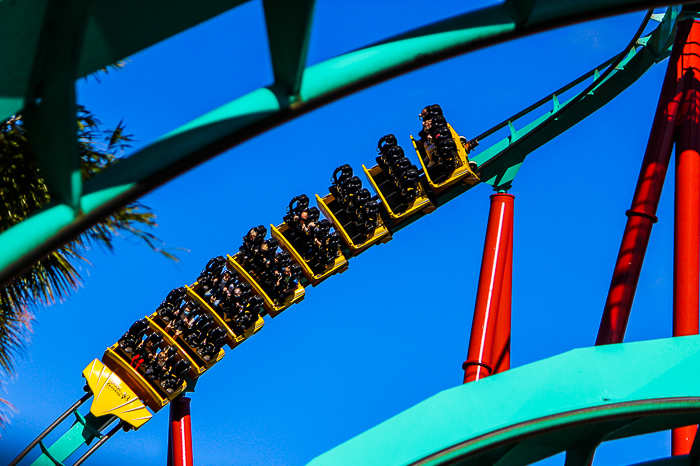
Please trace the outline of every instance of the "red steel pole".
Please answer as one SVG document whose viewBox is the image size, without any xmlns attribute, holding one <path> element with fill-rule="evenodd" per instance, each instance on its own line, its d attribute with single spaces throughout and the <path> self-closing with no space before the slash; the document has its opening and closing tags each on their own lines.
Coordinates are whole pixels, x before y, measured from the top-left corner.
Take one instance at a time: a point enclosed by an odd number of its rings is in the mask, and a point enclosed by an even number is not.
<svg viewBox="0 0 700 466">
<path fill-rule="evenodd" d="M 626 213 L 628 218 L 597 337 L 596 345 L 619 343 L 623 340 L 652 227 L 657 220 L 656 213 L 674 141 L 675 128 L 683 86 L 680 82 L 682 75 L 680 56 L 684 53 L 684 47 L 692 21 L 682 21 L 679 26 L 653 122 L 646 150 L 631 207 Z"/>
<path fill-rule="evenodd" d="M 673 321 L 673 336 L 695 335 L 699 333 L 699 323 L 700 299 L 699 291 L 700 275 L 700 84 L 697 80 L 700 67 L 700 23 L 687 21 L 691 25 L 681 60 L 681 67 L 685 84 L 685 90 L 680 108 L 676 141 L 676 176 L 675 199 L 674 250 Z M 698 426 L 687 426 L 672 430 L 672 456 L 689 454 Z"/>
<path fill-rule="evenodd" d="M 476 381 L 493 373 L 493 365 L 491 360 L 498 312 L 500 304 L 505 265 L 513 216 L 513 202 L 514 196 L 500 193 L 490 196 L 491 203 L 477 294 L 467 359 L 462 366 L 465 371 L 464 383 Z"/>
<path fill-rule="evenodd" d="M 513 221 L 511 221 L 511 226 L 508 236 L 508 244 L 501 293 L 500 303 L 497 317 L 493 347 L 492 355 L 492 359 L 494 366 L 494 374 L 496 374 L 510 369 L 511 326 L 512 288 L 513 241 Z"/>
<path fill-rule="evenodd" d="M 190 399 L 186 397 L 180 396 L 172 401 L 170 407 L 170 428 L 171 438 L 168 445 L 173 448 L 169 453 L 169 465 L 176 466 L 193 466 L 192 445 L 190 411 Z"/>
</svg>

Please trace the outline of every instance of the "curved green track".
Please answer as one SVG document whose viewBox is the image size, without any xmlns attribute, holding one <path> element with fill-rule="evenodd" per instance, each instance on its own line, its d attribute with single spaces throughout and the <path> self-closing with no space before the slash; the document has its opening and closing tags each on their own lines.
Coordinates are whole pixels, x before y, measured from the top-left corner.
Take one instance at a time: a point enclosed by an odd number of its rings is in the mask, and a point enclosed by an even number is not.
<svg viewBox="0 0 700 466">
<path fill-rule="evenodd" d="M 420 465 L 483 465 L 514 466 L 530 464 L 563 451 L 567 451 L 566 466 L 586 465 L 601 442 L 700 423 L 700 335 L 578 349 L 441 392 L 311 461 L 309 466 Z"/>
<path fill-rule="evenodd" d="M 129 13 L 138 5 L 135 0 L 116 3 L 94 0 L 87 9 L 84 2 L 49 0 L 23 1 L 0 0 L 0 37 L 9 52 L 0 56 L 0 69 L 13 71 L 0 74 L 0 120 L 19 112 L 27 115 L 32 135 L 44 142 L 35 146 L 39 165 L 52 195 L 51 205 L 0 235 L 0 276 L 4 283 L 55 246 L 71 239 L 98 219 L 213 156 L 275 126 L 356 91 L 426 65 L 485 46 L 572 23 L 661 5 L 665 2 L 633 0 L 511 0 L 495 6 L 457 16 L 345 54 L 310 67 L 305 67 L 314 1 L 263 0 L 276 82 L 243 96 L 167 134 L 84 184 L 80 181 L 75 128 L 75 80 L 234 7 L 242 1 L 211 1 L 196 9 L 184 1 L 150 2 L 137 18 Z M 586 464 L 600 442 L 700 422 L 700 386 L 696 369 L 700 363 L 700 336 L 573 351 L 439 394 L 314 460 L 311 464 L 527 464 L 566 450 L 566 466 Z M 603 64 L 479 136 L 483 148 L 475 157 L 484 181 L 498 190 L 507 190 L 527 155 L 601 108 L 669 54 L 677 21 L 689 16 L 678 7 L 670 7 L 665 15 L 652 17 L 660 23 L 649 36 L 640 37 L 649 16 L 627 48 Z M 471 188 L 460 184 L 439 194 L 434 202 L 438 207 Z M 698 464 L 700 447 L 687 457 L 662 460 L 656 464 Z M 392 233 L 421 217 L 416 215 L 393 228 Z M 503 128 L 509 128 L 509 136 L 496 141 Z"/>
</svg>

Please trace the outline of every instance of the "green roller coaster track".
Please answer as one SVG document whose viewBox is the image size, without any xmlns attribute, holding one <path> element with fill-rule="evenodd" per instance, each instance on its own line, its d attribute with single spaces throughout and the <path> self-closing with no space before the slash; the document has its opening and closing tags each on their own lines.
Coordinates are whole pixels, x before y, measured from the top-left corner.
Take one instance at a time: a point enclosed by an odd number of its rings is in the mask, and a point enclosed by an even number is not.
<svg viewBox="0 0 700 466">
<path fill-rule="evenodd" d="M 0 37 L 8 52 L 0 56 L 0 69 L 13 71 L 0 74 L 0 120 L 22 112 L 34 137 L 38 162 L 51 194 L 52 204 L 0 235 L 0 276 L 4 283 L 55 246 L 71 239 L 98 219 L 213 156 L 275 126 L 349 94 L 420 67 L 479 48 L 572 23 L 665 4 L 659 1 L 606 0 L 513 0 L 451 18 L 342 55 L 307 68 L 305 64 L 313 13 L 314 1 L 263 0 L 275 82 L 239 98 L 167 134 L 83 184 L 78 169 L 75 121 L 75 80 L 239 5 L 242 1 L 212 1 L 196 8 L 182 1 L 139 3 L 140 16 L 129 14 L 138 2 L 90 2 L 46 0 L 26 1 L 0 0 Z M 688 337 L 574 351 L 439 394 L 312 461 L 316 464 L 526 464 L 566 450 L 566 466 L 586 464 L 600 442 L 700 422 L 700 396 L 695 368 L 700 362 L 700 338 Z M 498 190 L 507 190 L 527 155 L 598 110 L 669 55 L 677 21 L 696 17 L 696 8 L 669 7 L 665 15 L 648 15 L 629 45 L 616 56 L 477 137 L 485 148 L 476 157 L 482 180 Z M 474 400 L 492 397 L 494 393 L 509 394 L 498 410 L 480 410 Z M 66 458 L 85 439 L 79 422 L 72 437 L 55 457 Z M 471 188 L 460 184 L 439 194 L 435 200 L 438 207 Z M 654 464 L 699 464 L 700 448 L 695 446 L 690 456 L 659 461 Z M 649 19 L 660 23 L 651 34 L 641 37 Z M 393 233 L 421 217 L 417 214 L 391 229 Z M 508 127 L 510 135 L 493 143 L 498 131 Z M 562 102 L 559 96 L 570 91 L 576 95 Z M 515 397 L 509 390 L 516 384 L 521 389 Z M 41 464 L 61 464 L 43 457 Z"/>
<path fill-rule="evenodd" d="M 488 377 L 477 383 L 470 383 L 441 392 L 311 461 L 309 466 L 394 464 L 399 465 L 487 465 L 512 466 L 529 464 L 566 450 L 565 466 L 586 465 L 601 442 L 699 423 L 700 419 L 700 375 L 696 369 L 700 364 L 700 337 L 693 336 L 579 349 Z M 698 464 L 700 449 L 695 449 L 681 464 Z M 677 464 L 678 459 L 669 459 L 656 464 Z"/>
</svg>

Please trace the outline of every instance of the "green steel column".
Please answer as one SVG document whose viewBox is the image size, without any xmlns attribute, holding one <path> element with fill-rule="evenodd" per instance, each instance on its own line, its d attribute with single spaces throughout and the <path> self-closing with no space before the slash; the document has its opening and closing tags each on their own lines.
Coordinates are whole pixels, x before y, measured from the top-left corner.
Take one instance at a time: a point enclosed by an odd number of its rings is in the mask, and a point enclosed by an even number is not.
<svg viewBox="0 0 700 466">
<path fill-rule="evenodd" d="M 82 193 L 82 185 L 78 147 L 78 124 L 76 116 L 76 102 L 75 83 L 82 44 L 88 19 L 95 0 L 50 0 L 45 17 L 40 40 L 23 111 L 26 125 L 40 170 L 53 200 L 68 205 L 77 211 Z"/>
<path fill-rule="evenodd" d="M 299 91 L 306 62 L 308 48 L 311 31 L 315 0 L 263 0 L 269 45 L 275 81 L 280 84 L 288 95 L 295 96 Z"/>
</svg>

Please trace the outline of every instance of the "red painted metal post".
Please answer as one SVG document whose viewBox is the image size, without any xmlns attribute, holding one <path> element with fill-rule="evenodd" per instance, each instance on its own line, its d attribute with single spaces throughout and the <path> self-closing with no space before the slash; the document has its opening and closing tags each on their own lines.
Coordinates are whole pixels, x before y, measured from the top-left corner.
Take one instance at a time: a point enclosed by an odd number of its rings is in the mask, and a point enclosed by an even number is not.
<svg viewBox="0 0 700 466">
<path fill-rule="evenodd" d="M 500 193 L 490 196 L 491 203 L 475 307 L 467 359 L 462 366 L 465 371 L 464 383 L 476 381 L 493 373 L 492 354 L 498 312 L 500 305 L 504 272 L 513 216 L 513 202 L 514 196 Z"/>
<path fill-rule="evenodd" d="M 513 219 L 510 230 L 508 234 L 508 245 L 502 285 L 500 303 L 497 317 L 493 347 L 492 355 L 492 359 L 494 366 L 494 374 L 496 374 L 510 369 L 511 326 L 512 288 L 513 241 Z"/>
<path fill-rule="evenodd" d="M 679 26 L 654 118 L 650 135 L 631 207 L 627 212 L 628 219 L 614 271 L 597 338 L 596 345 L 619 343 L 623 340 L 652 227 L 657 220 L 656 213 L 674 141 L 676 123 L 680 100 L 683 94 L 682 71 L 682 62 L 679 58 L 684 52 L 687 38 L 692 21 L 682 21 Z"/>
<path fill-rule="evenodd" d="M 169 444 L 172 448 L 168 455 L 172 460 L 172 466 L 193 466 L 192 445 L 190 411 L 190 399 L 181 395 L 170 403 L 170 425 L 171 437 Z"/>
<path fill-rule="evenodd" d="M 684 92 L 680 108 L 676 141 L 676 175 L 675 198 L 673 313 L 673 336 L 698 335 L 699 325 L 700 297 L 699 293 L 700 273 L 700 82 L 700 24 L 693 21 L 681 59 L 681 67 L 685 83 Z M 672 430 L 672 456 L 689 454 L 698 426 L 687 426 Z"/>
</svg>

